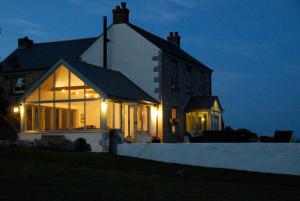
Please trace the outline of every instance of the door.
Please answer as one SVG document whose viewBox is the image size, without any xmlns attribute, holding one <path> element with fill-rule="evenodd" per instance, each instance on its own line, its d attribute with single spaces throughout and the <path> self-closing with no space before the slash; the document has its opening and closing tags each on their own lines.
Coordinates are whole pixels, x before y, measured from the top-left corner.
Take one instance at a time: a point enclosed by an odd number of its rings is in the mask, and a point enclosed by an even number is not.
<svg viewBox="0 0 300 201">
<path fill-rule="evenodd" d="M 124 118 L 124 129 L 125 137 L 128 138 L 134 139 L 135 137 L 135 129 L 136 131 L 135 124 L 135 105 L 125 105 L 124 112 L 125 113 Z"/>
</svg>

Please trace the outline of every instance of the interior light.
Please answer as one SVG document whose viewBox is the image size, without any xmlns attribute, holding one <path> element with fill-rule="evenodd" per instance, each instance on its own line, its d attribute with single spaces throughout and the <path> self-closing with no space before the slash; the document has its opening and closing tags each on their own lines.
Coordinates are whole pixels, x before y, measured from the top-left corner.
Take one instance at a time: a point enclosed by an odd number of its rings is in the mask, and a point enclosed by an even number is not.
<svg viewBox="0 0 300 201">
<path fill-rule="evenodd" d="M 61 92 L 64 93 L 65 93 L 65 89 L 62 89 Z"/>
<path fill-rule="evenodd" d="M 86 97 L 89 97 L 90 94 L 86 93 L 86 95 L 85 93 Z"/>
<path fill-rule="evenodd" d="M 76 91 L 75 94 L 78 95 L 79 95 L 79 91 Z"/>
<path fill-rule="evenodd" d="M 15 106 L 13 109 L 14 114 L 15 113 L 19 113 L 19 111 L 20 111 L 18 106 Z"/>
<path fill-rule="evenodd" d="M 205 120 L 204 116 L 203 118 L 202 116 L 201 121 L 204 122 Z"/>
</svg>

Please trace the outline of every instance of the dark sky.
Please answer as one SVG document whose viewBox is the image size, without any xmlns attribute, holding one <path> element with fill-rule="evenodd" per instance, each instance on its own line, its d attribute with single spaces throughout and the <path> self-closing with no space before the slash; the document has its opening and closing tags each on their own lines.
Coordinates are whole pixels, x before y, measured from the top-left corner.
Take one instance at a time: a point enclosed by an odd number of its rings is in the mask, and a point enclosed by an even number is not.
<svg viewBox="0 0 300 201">
<path fill-rule="evenodd" d="M 127 4 L 130 9 L 130 21 L 162 37 L 166 37 L 170 31 L 178 31 L 182 37 L 182 47 L 205 64 L 214 69 L 213 78 L 213 94 L 218 95 L 225 110 L 224 116 L 225 124 L 237 128 L 248 128 L 260 134 L 272 135 L 275 129 L 292 129 L 300 136 L 300 0 L 154 0 L 150 1 L 136 0 L 128 0 Z M 21 1 L 17 0 L 0 0 L 0 24 L 2 31 L 0 38 L 0 55 L 2 59 L 17 47 L 17 38 L 27 35 L 35 41 L 39 42 L 77 38 L 100 35 L 102 29 L 102 16 L 107 15 L 111 20 L 111 9 L 121 1 L 105 0 L 51 0 L 47 1 L 33 0 Z"/>
</svg>

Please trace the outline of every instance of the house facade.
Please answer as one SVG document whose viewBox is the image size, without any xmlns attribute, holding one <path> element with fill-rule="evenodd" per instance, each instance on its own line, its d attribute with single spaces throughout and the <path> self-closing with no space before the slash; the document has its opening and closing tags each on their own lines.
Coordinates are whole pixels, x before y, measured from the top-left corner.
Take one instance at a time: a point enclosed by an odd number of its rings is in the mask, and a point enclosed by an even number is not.
<svg viewBox="0 0 300 201">
<path fill-rule="evenodd" d="M 110 129 L 116 129 L 123 133 L 125 137 L 134 142 L 145 142 L 156 136 L 164 142 L 178 142 L 179 136 L 183 136 L 185 132 L 199 132 L 205 130 L 222 130 L 222 110 L 218 97 L 212 96 L 211 81 L 212 70 L 197 60 L 180 48 L 180 37 L 178 32 L 171 32 L 165 40 L 129 22 L 129 12 L 126 3 L 122 3 L 113 10 L 113 23 L 107 28 L 104 20 L 104 32 L 100 36 L 91 38 L 43 43 L 35 43 L 27 37 L 18 40 L 18 48 L 1 63 L 0 81 L 11 103 L 11 107 L 20 106 L 20 125 L 21 135 L 37 136 L 58 133 L 79 133 L 83 137 L 88 133 L 96 133 L 100 135 Z"/>
</svg>

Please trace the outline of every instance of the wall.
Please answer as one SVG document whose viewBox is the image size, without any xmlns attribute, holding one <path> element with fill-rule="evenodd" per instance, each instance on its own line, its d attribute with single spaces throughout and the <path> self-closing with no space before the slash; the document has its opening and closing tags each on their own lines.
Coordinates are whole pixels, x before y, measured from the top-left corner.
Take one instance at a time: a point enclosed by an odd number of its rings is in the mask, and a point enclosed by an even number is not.
<svg viewBox="0 0 300 201">
<path fill-rule="evenodd" d="M 155 46 L 136 32 L 126 24 L 113 24 L 108 30 L 108 65 L 110 69 L 116 70 L 121 72 L 150 95 L 158 100 L 159 100 L 159 94 L 155 92 L 155 88 L 159 88 L 159 84 L 154 81 L 154 77 L 158 77 L 158 72 L 154 72 L 154 67 L 158 67 L 158 61 L 152 58 L 159 56 L 159 48 Z M 103 44 L 103 40 L 102 35 L 96 42 L 81 55 L 81 59 L 86 62 L 99 66 L 102 66 L 103 49 L 102 48 Z"/>
<path fill-rule="evenodd" d="M 101 152 L 106 151 L 108 143 L 107 144 L 108 136 L 104 133 L 100 133 L 84 132 L 62 133 L 56 132 L 58 133 L 46 134 L 41 134 L 36 133 L 32 134 L 18 134 L 18 138 L 21 140 L 25 140 L 32 141 L 36 139 L 41 139 L 41 136 L 44 135 L 64 135 L 66 139 L 73 141 L 79 138 L 83 138 L 86 139 L 87 143 L 91 145 L 92 152 Z"/>
<path fill-rule="evenodd" d="M 184 107 L 188 100 L 190 96 L 210 96 L 211 94 L 210 79 L 211 75 L 208 71 L 199 67 L 186 62 L 178 58 L 173 57 L 163 52 L 161 60 L 161 95 L 163 106 L 163 131 L 164 135 L 163 142 L 174 142 L 179 141 L 173 133 L 172 135 L 170 124 L 170 116 L 172 107 L 177 108 L 177 119 L 179 119 L 179 123 L 178 128 L 179 133 L 185 133 L 185 116 Z M 177 63 L 177 85 L 176 89 L 171 89 L 171 84 L 172 64 L 173 62 Z M 186 74 L 189 70 L 190 74 L 191 84 L 190 88 L 190 92 L 186 92 L 185 88 L 186 80 Z M 203 84 L 204 88 L 203 93 L 199 90 L 200 80 Z"/>
<path fill-rule="evenodd" d="M 118 145 L 118 154 L 121 155 L 166 162 L 208 167 L 233 169 L 272 173 L 288 174 L 295 175 L 300 175 L 300 162 L 299 158 L 300 154 L 300 143 L 219 143 L 194 143 L 170 144 L 172 143 L 164 144 L 153 144 L 124 144 Z"/>
</svg>

